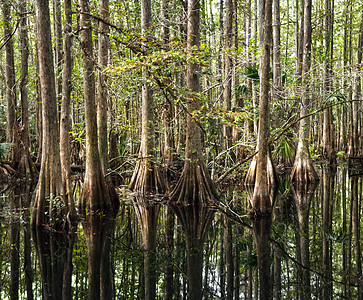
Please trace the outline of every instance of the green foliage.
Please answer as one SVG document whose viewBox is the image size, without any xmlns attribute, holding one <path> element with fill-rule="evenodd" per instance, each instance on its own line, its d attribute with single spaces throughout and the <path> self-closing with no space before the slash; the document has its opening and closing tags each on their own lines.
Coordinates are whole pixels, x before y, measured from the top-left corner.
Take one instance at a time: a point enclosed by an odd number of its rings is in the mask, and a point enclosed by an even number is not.
<svg viewBox="0 0 363 300">
<path fill-rule="evenodd" d="M 293 161 L 295 153 L 295 149 L 293 144 L 291 140 L 290 140 L 285 136 L 283 137 L 282 137 L 279 143 L 276 147 L 273 153 L 273 157 L 276 159 L 280 159 L 284 162 L 291 164 Z"/>
<path fill-rule="evenodd" d="M 6 156 L 7 155 L 8 155 L 11 150 L 13 146 L 13 144 L 11 143 L 0 143 L 0 164 L 1 164 Z"/>
</svg>

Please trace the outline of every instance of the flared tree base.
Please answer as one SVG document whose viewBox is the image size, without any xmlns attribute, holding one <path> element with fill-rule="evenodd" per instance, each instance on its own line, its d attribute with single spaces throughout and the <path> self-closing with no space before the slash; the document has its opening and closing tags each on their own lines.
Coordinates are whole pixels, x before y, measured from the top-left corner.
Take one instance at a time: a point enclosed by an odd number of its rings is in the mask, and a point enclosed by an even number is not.
<svg viewBox="0 0 363 300">
<path fill-rule="evenodd" d="M 186 161 L 184 167 L 182 174 L 176 186 L 172 192 L 170 196 L 170 200 L 175 204 L 180 205 L 199 205 L 204 206 L 213 205 L 218 199 L 218 195 L 215 187 L 205 166 L 201 164 L 194 163 L 190 161 Z"/>
<path fill-rule="evenodd" d="M 302 158 L 296 158 L 295 161 L 292 171 L 291 176 L 291 180 L 294 182 L 302 182 L 307 183 L 311 182 L 311 183 L 319 181 L 319 178 L 310 159 L 311 158 L 306 159 Z"/>
<path fill-rule="evenodd" d="M 81 199 L 79 205 L 79 214 L 84 215 L 88 214 L 101 213 L 112 215 L 116 215 L 118 211 L 120 203 L 116 192 L 113 186 L 101 177 L 98 178 L 94 176 L 94 177 L 88 180 L 85 180 L 82 191 Z"/>
<path fill-rule="evenodd" d="M 141 195 L 151 195 L 164 194 L 166 189 L 165 186 L 164 181 L 161 176 L 159 169 L 157 165 L 151 161 L 147 159 L 140 159 L 137 164 L 129 186 L 130 191 L 137 193 Z"/>
<path fill-rule="evenodd" d="M 273 164 L 270 152 L 268 152 L 267 161 L 267 182 L 268 186 L 277 186 L 278 182 L 278 178 L 276 174 L 276 171 Z M 245 186 L 251 186 L 255 185 L 256 178 L 257 162 L 258 153 L 257 153 L 252 160 L 249 168 L 246 175 L 245 182 L 244 181 Z"/>
</svg>

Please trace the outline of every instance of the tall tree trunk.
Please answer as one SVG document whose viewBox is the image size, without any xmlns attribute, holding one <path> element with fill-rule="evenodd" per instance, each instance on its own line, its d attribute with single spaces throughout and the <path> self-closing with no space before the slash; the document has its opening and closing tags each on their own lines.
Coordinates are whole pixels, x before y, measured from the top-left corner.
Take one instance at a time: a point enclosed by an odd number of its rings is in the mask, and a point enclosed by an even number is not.
<svg viewBox="0 0 363 300">
<path fill-rule="evenodd" d="M 280 100 L 281 96 L 282 81 L 281 74 L 281 58 L 280 51 L 281 53 L 280 36 L 280 30 L 281 26 L 280 17 L 280 0 L 273 0 L 273 8 L 274 6 L 273 13 L 273 72 L 274 94 L 274 99 Z"/>
<path fill-rule="evenodd" d="M 86 207 L 88 211 L 107 211 L 111 212 L 111 210 L 117 211 L 118 208 L 117 203 L 118 199 L 116 194 L 112 190 L 106 182 L 102 169 L 98 146 L 97 115 L 95 93 L 94 56 L 93 58 L 92 28 L 89 2 L 88 0 L 80 0 L 79 3 L 81 10 L 80 22 L 83 29 L 81 32 L 81 41 L 83 61 L 84 98 L 85 106 L 86 132 L 86 170 L 80 205 L 80 209 L 81 213 L 86 213 Z"/>
<path fill-rule="evenodd" d="M 29 48 L 29 44 L 27 26 L 27 19 L 25 15 L 27 11 L 26 2 L 25 0 L 21 0 L 19 4 L 20 8 L 20 12 L 25 16 L 21 18 L 20 25 L 21 27 L 20 32 L 21 54 L 21 77 L 20 86 L 21 116 L 20 139 L 21 141 L 19 146 L 20 148 L 20 160 L 18 168 L 23 177 L 28 177 L 32 178 L 36 172 L 33 162 L 30 157 L 29 144 L 29 125 L 28 102 L 28 66 Z"/>
<path fill-rule="evenodd" d="M 55 85 L 55 79 L 53 59 L 49 7 L 49 0 L 37 0 L 35 3 L 35 8 L 37 24 L 37 34 L 39 69 L 41 90 L 42 108 L 42 153 L 41 166 L 37 188 L 36 189 L 32 221 L 32 225 L 38 227 L 51 223 L 51 225 L 57 227 L 64 224 L 64 220 L 65 212 L 63 208 L 64 202 L 63 197 L 64 193 L 61 176 L 59 136 L 58 119 L 58 110 Z"/>
<path fill-rule="evenodd" d="M 71 0 L 64 0 L 64 7 L 65 24 L 64 29 L 64 63 L 63 67 L 62 90 L 61 116 L 60 123 L 60 153 L 62 177 L 65 194 L 65 201 L 70 213 L 70 219 L 73 224 L 76 216 L 75 205 L 73 195 L 71 179 L 70 143 L 70 113 L 72 69 L 72 4 Z"/>
<path fill-rule="evenodd" d="M 13 31 L 11 13 L 11 6 L 10 2 L 6 1 L 3 4 L 3 11 L 4 33 L 4 40 L 6 41 L 5 48 L 5 80 L 6 92 L 7 112 L 6 119 L 7 123 L 6 130 L 6 143 L 14 143 L 17 141 L 13 138 L 17 138 L 16 109 L 16 90 L 15 77 L 14 54 L 14 48 Z M 16 168 L 19 161 L 17 157 L 17 149 L 16 145 L 13 145 L 12 156 L 10 159 Z"/>
<path fill-rule="evenodd" d="M 332 71 L 333 49 L 333 27 L 334 11 L 332 7 L 332 0 L 325 0 L 324 3 L 325 10 L 324 27 L 325 34 L 324 41 L 325 55 L 324 62 L 323 85 L 323 92 L 324 100 L 326 101 L 329 99 L 332 88 Z M 322 139 L 322 145 L 321 145 L 323 157 L 326 157 L 331 164 L 335 162 L 334 140 L 333 133 L 332 108 L 328 108 L 324 110 L 323 134 Z"/>
<path fill-rule="evenodd" d="M 302 76 L 302 87 L 301 85 L 302 92 L 300 110 L 300 116 L 305 118 L 300 120 L 299 129 L 299 134 L 297 150 L 291 176 L 292 180 L 298 182 L 313 182 L 318 180 L 318 176 L 315 170 L 311 160 L 308 145 L 308 139 L 310 127 L 309 117 L 303 117 L 308 114 L 309 108 L 309 86 L 310 82 L 309 78 L 311 50 L 311 41 L 312 27 L 311 20 L 312 0 L 304 0 L 304 33 L 303 46 L 304 44 L 303 53 Z"/>
<path fill-rule="evenodd" d="M 141 192 L 143 194 L 161 194 L 165 192 L 165 186 L 160 174 L 159 169 L 154 159 L 155 154 L 154 117 L 154 102 L 151 88 L 147 82 L 148 73 L 145 67 L 142 72 L 143 80 L 141 96 L 142 98 L 142 106 L 141 110 L 142 120 L 141 145 L 138 160 L 129 187 L 131 191 Z M 141 23 L 142 35 L 147 43 L 150 38 L 150 32 L 152 23 L 151 14 L 151 0 L 141 0 Z M 145 52 L 147 51 L 146 43 L 142 45 Z"/>
<path fill-rule="evenodd" d="M 223 81 L 224 81 L 223 98 L 224 108 L 227 114 L 231 109 L 232 87 L 232 75 L 233 69 L 231 53 L 230 49 L 234 46 L 233 43 L 233 0 L 226 0 L 226 5 L 224 25 L 224 52 L 223 56 L 224 58 Z M 232 145 L 232 128 L 225 124 L 223 127 L 223 134 L 224 148 L 225 150 L 229 149 Z"/>
<path fill-rule="evenodd" d="M 254 213 L 259 214 L 271 213 L 271 202 L 268 185 L 275 184 L 268 181 L 271 176 L 271 171 L 268 167 L 269 145 L 268 147 L 269 127 L 269 109 L 270 87 L 269 79 L 270 67 L 270 48 L 272 40 L 272 0 L 266 0 L 260 5 L 264 5 L 264 30 L 260 74 L 260 96 L 259 119 L 259 127 L 257 145 L 258 151 L 256 165 L 256 178 L 254 192 L 252 202 L 252 208 Z"/>
<path fill-rule="evenodd" d="M 170 198 L 177 203 L 200 204 L 200 205 L 212 202 L 218 198 L 217 192 L 211 178 L 208 170 L 203 160 L 202 154 L 201 131 L 199 126 L 196 121 L 192 119 L 192 113 L 199 110 L 201 106 L 201 101 L 199 98 L 200 87 L 199 78 L 199 66 L 191 62 L 187 66 L 186 82 L 187 88 L 190 93 L 190 99 L 187 104 L 187 125 L 184 168 L 181 176 L 176 186 L 172 192 Z M 200 42 L 200 5 L 199 0 L 188 0 L 187 46 L 190 52 L 195 48 L 199 48 Z"/>
<path fill-rule="evenodd" d="M 97 102 L 97 118 L 98 140 L 98 145 L 102 170 L 104 175 L 108 172 L 109 167 L 108 148 L 108 140 L 107 127 L 108 115 L 107 117 L 108 100 L 107 79 L 105 74 L 103 73 L 105 68 L 107 68 L 108 64 L 109 48 L 109 26 L 105 22 L 110 22 L 109 21 L 109 0 L 101 0 L 99 8 L 99 15 L 104 21 L 99 21 L 98 55 L 98 64 L 100 68 L 98 72 L 98 79 Z"/>
</svg>

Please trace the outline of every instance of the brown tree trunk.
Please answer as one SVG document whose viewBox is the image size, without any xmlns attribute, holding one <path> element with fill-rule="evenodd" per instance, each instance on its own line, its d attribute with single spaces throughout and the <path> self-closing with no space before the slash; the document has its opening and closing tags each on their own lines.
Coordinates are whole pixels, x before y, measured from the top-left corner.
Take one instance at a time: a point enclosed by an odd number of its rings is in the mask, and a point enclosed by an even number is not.
<svg viewBox="0 0 363 300">
<path fill-rule="evenodd" d="M 112 188 L 107 184 L 103 174 L 102 169 L 99 152 L 98 143 L 97 116 L 95 90 L 94 62 L 92 36 L 92 26 L 91 22 L 89 0 L 80 0 L 79 3 L 81 10 L 80 22 L 83 29 L 81 32 L 81 41 L 83 61 L 83 68 L 85 113 L 86 125 L 86 170 L 80 205 L 80 209 L 81 213 L 85 213 L 87 208 L 88 212 L 104 211 L 117 211 L 118 207 L 117 203 L 118 197 Z"/>
<path fill-rule="evenodd" d="M 269 239 L 271 228 L 271 216 L 260 218 L 253 220 L 253 224 L 254 238 L 256 246 L 257 261 L 258 265 L 260 286 L 259 291 L 259 298 L 265 300 L 272 299 L 273 295 L 271 282 L 270 269 L 270 250 Z"/>
<path fill-rule="evenodd" d="M 142 194 L 161 194 L 165 192 L 165 186 L 160 174 L 159 169 L 154 160 L 155 151 L 154 122 L 154 107 L 152 91 L 147 82 L 147 78 L 148 74 L 146 69 L 144 68 L 142 72 L 143 80 L 141 96 L 142 98 L 142 109 L 141 107 L 142 122 L 141 143 L 139 157 L 129 187 L 131 191 L 136 191 Z M 147 42 L 149 39 L 152 22 L 151 17 L 151 0 L 141 0 L 141 24 L 142 34 Z M 146 43 L 143 46 L 144 51 L 146 51 Z"/>
<path fill-rule="evenodd" d="M 98 145 L 102 170 L 104 175 L 107 174 L 109 168 L 107 123 L 108 119 L 107 112 L 108 105 L 108 101 L 107 78 L 104 73 L 104 69 L 108 67 L 109 45 L 109 26 L 105 22 L 101 21 L 100 20 L 99 24 L 98 53 L 98 64 L 100 68 L 98 72 L 98 79 L 97 102 L 97 118 L 98 140 Z M 109 22 L 109 0 L 100 0 L 99 15 L 100 17 L 107 22 Z"/>
<path fill-rule="evenodd" d="M 226 112 L 231 111 L 232 85 L 232 74 L 233 70 L 232 59 L 231 54 L 228 54 L 233 46 L 233 10 L 233 0 L 226 0 L 226 4 L 224 26 L 224 49 L 225 53 L 223 55 L 224 60 L 223 79 L 224 82 L 223 97 L 224 108 Z M 229 149 L 232 145 L 232 128 L 227 125 L 223 125 L 223 134 L 224 148 L 225 150 Z"/>
<path fill-rule="evenodd" d="M 64 29 L 65 33 L 64 38 L 64 63 L 63 67 L 62 90 L 61 116 L 60 123 L 60 154 L 63 186 L 65 193 L 65 202 L 70 214 L 70 219 L 74 224 L 76 214 L 71 182 L 71 172 L 70 149 L 70 114 L 71 92 L 72 61 L 72 4 L 71 0 L 65 0 L 64 5 L 64 14 L 65 24 Z"/>
<path fill-rule="evenodd" d="M 21 28 L 20 31 L 21 53 L 21 79 L 20 83 L 21 113 L 20 140 L 20 160 L 19 164 L 18 169 L 20 173 L 24 177 L 33 178 L 36 172 L 33 162 L 30 157 L 29 144 L 29 126 L 28 103 L 28 68 L 29 46 L 27 27 L 27 17 L 22 17 L 20 23 Z M 25 15 L 27 11 L 26 2 L 27 1 L 23 0 L 19 3 L 21 14 Z"/>
<path fill-rule="evenodd" d="M 184 168 L 180 179 L 171 194 L 170 199 L 178 203 L 187 204 L 198 204 L 202 205 L 207 203 L 212 202 L 218 198 L 217 192 L 211 178 L 208 170 L 203 160 L 202 154 L 201 131 L 196 121 L 193 120 L 191 113 L 200 109 L 201 103 L 198 93 L 200 92 L 199 74 L 199 67 L 193 63 L 189 63 L 187 67 L 186 82 L 187 88 L 190 93 L 190 99 L 187 104 L 187 125 Z M 200 5 L 199 0 L 188 0 L 187 46 L 190 52 L 194 48 L 199 48 L 200 43 L 199 39 L 200 31 Z"/>
<path fill-rule="evenodd" d="M 269 110 L 270 86 L 269 82 L 270 64 L 270 47 L 272 40 L 272 0 L 266 0 L 263 2 L 265 15 L 264 18 L 264 30 L 261 63 L 260 72 L 261 76 L 260 81 L 260 91 L 259 124 L 257 147 L 258 151 L 256 165 L 256 178 L 253 198 L 252 201 L 252 208 L 253 212 L 259 214 L 271 213 L 271 203 L 268 186 L 269 184 L 269 173 L 268 162 L 269 148 L 268 144 L 269 130 Z M 270 184 L 275 184 L 275 181 Z"/>
<path fill-rule="evenodd" d="M 41 166 L 37 188 L 36 189 L 33 212 L 32 225 L 39 227 L 48 224 L 57 227 L 64 224 L 64 220 L 65 214 L 63 196 L 64 194 L 61 176 L 59 139 L 58 116 L 58 111 L 55 84 L 55 78 L 53 61 L 51 33 L 50 27 L 49 0 L 37 0 L 35 3 L 35 8 L 37 24 L 37 34 L 39 69 L 41 90 L 42 108 L 42 153 Z"/>
<path fill-rule="evenodd" d="M 16 113 L 16 89 L 15 78 L 14 55 L 14 49 L 13 32 L 11 16 L 11 6 L 10 2 L 5 1 L 3 4 L 3 16 L 4 28 L 5 52 L 5 80 L 6 92 L 7 112 L 6 119 L 7 123 L 6 130 L 6 143 L 16 143 L 17 134 Z M 17 145 L 14 144 L 12 150 L 12 155 L 10 159 L 16 169 L 19 162 Z"/>
<path fill-rule="evenodd" d="M 299 129 L 299 137 L 295 160 L 292 171 L 291 177 L 293 181 L 300 182 L 313 182 L 318 180 L 318 176 L 314 168 L 311 160 L 308 146 L 309 124 L 309 117 L 306 117 L 300 120 Z M 311 39 L 312 29 L 311 20 L 312 0 L 304 0 L 304 37 L 303 42 L 304 46 L 303 53 L 302 78 L 302 87 L 301 85 L 302 93 L 300 111 L 300 117 L 306 116 L 309 110 L 309 75 L 310 67 L 311 45 Z"/>
</svg>

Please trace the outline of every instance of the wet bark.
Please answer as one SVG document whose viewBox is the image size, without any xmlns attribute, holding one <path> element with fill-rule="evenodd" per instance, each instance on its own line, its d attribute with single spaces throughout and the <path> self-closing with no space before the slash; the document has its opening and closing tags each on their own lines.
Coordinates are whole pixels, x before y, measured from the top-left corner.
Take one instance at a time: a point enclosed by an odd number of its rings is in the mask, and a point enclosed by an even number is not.
<svg viewBox="0 0 363 300">
<path fill-rule="evenodd" d="M 169 263 L 167 265 L 165 269 L 165 278 L 164 299 L 167 300 L 173 300 L 173 270 L 174 268 L 172 262 L 173 258 L 174 240 L 174 229 L 175 217 L 172 209 L 168 206 L 166 209 L 166 213 L 165 228 L 166 232 L 165 237 L 165 243 L 167 248 L 166 253 L 167 259 Z"/>
</svg>

